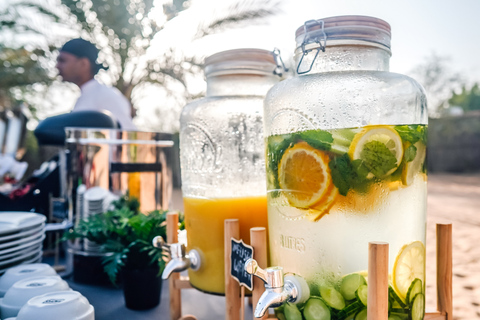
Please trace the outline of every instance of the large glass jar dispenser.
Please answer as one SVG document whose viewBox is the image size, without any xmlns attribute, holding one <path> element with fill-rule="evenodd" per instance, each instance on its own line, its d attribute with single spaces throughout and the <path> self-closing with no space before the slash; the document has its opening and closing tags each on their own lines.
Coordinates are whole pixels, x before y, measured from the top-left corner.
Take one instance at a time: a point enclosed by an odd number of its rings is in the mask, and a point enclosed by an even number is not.
<svg viewBox="0 0 480 320">
<path fill-rule="evenodd" d="M 241 238 L 249 244 L 249 228 L 254 227 L 267 227 L 267 215 L 264 140 L 263 135 L 263 102 L 266 92 L 280 80 L 274 52 L 257 49 L 236 49 L 215 54 L 205 59 L 205 71 L 207 82 L 207 93 L 205 98 L 192 102 L 185 107 L 181 115 L 180 144 L 181 173 L 188 249 L 198 251 L 201 262 L 198 270 L 189 269 L 190 282 L 195 288 L 209 293 L 224 294 L 224 219 L 239 218 Z"/>
<path fill-rule="evenodd" d="M 301 275 L 309 285 L 311 294 L 324 298 L 311 303 L 323 303 L 330 311 L 331 319 L 351 319 L 354 313 L 365 312 L 360 286 L 367 284 L 368 243 L 372 241 L 384 241 L 389 243 L 389 262 L 391 309 L 408 316 L 413 305 L 424 306 L 425 277 L 426 183 L 427 178 L 425 162 L 427 121 L 426 99 L 422 87 L 412 79 L 403 75 L 389 72 L 390 45 L 391 33 L 389 24 L 377 18 L 358 16 L 343 16 L 309 21 L 296 31 L 296 48 L 295 52 L 296 76 L 275 85 L 266 95 L 264 116 L 266 135 L 269 238 L 271 265 L 283 267 L 284 271 Z M 339 311 L 350 306 L 349 313 Z"/>
</svg>

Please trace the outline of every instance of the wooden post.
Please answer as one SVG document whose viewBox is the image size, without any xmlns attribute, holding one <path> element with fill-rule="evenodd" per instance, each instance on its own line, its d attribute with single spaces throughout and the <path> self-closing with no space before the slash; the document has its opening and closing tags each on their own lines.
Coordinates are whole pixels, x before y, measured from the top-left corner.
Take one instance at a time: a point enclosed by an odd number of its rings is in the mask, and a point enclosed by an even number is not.
<svg viewBox="0 0 480 320">
<path fill-rule="evenodd" d="M 180 277 L 180 273 L 175 272 L 170 275 L 169 282 L 169 289 L 170 311 L 170 320 L 177 320 L 181 318 L 181 290 L 175 287 L 175 283 Z M 178 212 L 168 212 L 166 217 L 167 219 L 167 243 L 178 243 L 178 223 L 179 219 L 178 216 Z"/>
<path fill-rule="evenodd" d="M 231 267 L 231 238 L 239 239 L 240 235 L 239 228 L 239 219 L 226 219 L 224 222 L 224 246 L 225 254 L 224 258 L 225 264 L 225 289 L 226 309 L 225 320 L 239 320 L 240 314 L 240 288 L 238 282 L 232 277 L 230 273 Z"/>
<path fill-rule="evenodd" d="M 453 313 L 452 296 L 452 224 L 436 224 L 436 239 L 437 275 L 436 279 L 437 283 L 437 308 L 440 313 L 444 315 L 446 320 L 452 320 L 453 318 L 452 311 Z"/>
<path fill-rule="evenodd" d="M 263 227 L 256 227 L 250 229 L 250 235 L 251 245 L 254 249 L 254 258 L 257 262 L 260 268 L 264 269 L 267 268 L 267 246 L 266 229 Z M 262 280 L 257 277 L 253 277 L 253 281 L 252 302 L 253 309 L 255 309 L 259 299 L 265 290 L 264 283 Z M 266 314 L 260 319 L 268 319 L 268 314 Z M 253 317 L 254 320 L 258 318 Z"/>
<path fill-rule="evenodd" d="M 388 320 L 388 243 L 382 242 L 369 242 L 368 267 L 368 293 L 367 316 L 368 320 Z"/>
</svg>

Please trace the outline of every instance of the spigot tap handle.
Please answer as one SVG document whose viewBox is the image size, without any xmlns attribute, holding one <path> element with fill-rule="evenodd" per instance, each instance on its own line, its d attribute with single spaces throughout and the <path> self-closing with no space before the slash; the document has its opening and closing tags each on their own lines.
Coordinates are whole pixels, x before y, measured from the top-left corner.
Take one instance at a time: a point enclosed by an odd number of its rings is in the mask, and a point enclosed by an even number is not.
<svg viewBox="0 0 480 320">
<path fill-rule="evenodd" d="M 271 267 L 264 269 L 260 268 L 256 260 L 252 259 L 248 259 L 245 264 L 245 269 L 248 273 L 258 277 L 264 281 L 266 288 L 279 288 L 284 286 L 283 267 Z"/>
<path fill-rule="evenodd" d="M 155 236 L 152 241 L 152 245 L 157 248 L 161 248 L 162 250 L 167 252 L 170 253 L 170 245 L 166 243 L 162 237 L 160 236 Z"/>
<path fill-rule="evenodd" d="M 245 268 L 246 272 L 252 275 L 256 276 L 262 280 L 266 283 L 267 283 L 267 275 L 266 271 L 260 268 L 256 260 L 252 259 L 248 259 L 245 263 Z"/>
</svg>

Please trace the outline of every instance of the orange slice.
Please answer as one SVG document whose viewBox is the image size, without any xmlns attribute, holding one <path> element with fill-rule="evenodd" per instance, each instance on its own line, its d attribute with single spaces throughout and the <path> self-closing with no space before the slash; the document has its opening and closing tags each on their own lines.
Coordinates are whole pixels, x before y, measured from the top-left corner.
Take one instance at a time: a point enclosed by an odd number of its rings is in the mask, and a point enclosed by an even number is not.
<svg viewBox="0 0 480 320">
<path fill-rule="evenodd" d="M 328 156 L 323 152 L 312 147 L 305 142 L 300 142 L 285 152 L 280 162 L 279 169 L 279 183 L 290 204 L 299 208 L 310 208 L 314 209 L 321 208 L 328 208 L 328 204 L 334 200 L 336 193 L 336 189 L 333 184 L 328 164 L 330 160 Z"/>
</svg>

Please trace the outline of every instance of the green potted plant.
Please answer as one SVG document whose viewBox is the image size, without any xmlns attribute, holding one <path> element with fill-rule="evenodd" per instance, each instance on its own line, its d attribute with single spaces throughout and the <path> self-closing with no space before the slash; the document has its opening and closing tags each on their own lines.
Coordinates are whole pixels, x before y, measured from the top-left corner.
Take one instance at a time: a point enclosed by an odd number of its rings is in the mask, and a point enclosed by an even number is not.
<svg viewBox="0 0 480 320">
<path fill-rule="evenodd" d="M 120 276 L 123 287 L 125 300 L 127 308 L 139 310 L 152 308 L 159 304 L 161 288 L 161 280 L 160 276 L 165 266 L 165 262 L 162 258 L 162 250 L 153 246 L 152 242 L 153 238 L 160 235 L 165 239 L 166 235 L 166 217 L 167 211 L 153 211 L 147 214 L 143 214 L 138 211 L 139 205 L 135 198 L 124 197 L 113 203 L 114 209 L 105 213 L 93 215 L 80 221 L 71 232 L 65 234 L 64 239 L 86 239 L 93 241 L 102 246 L 104 252 L 110 253 L 103 257 L 103 267 L 112 282 L 117 285 Z"/>
</svg>

